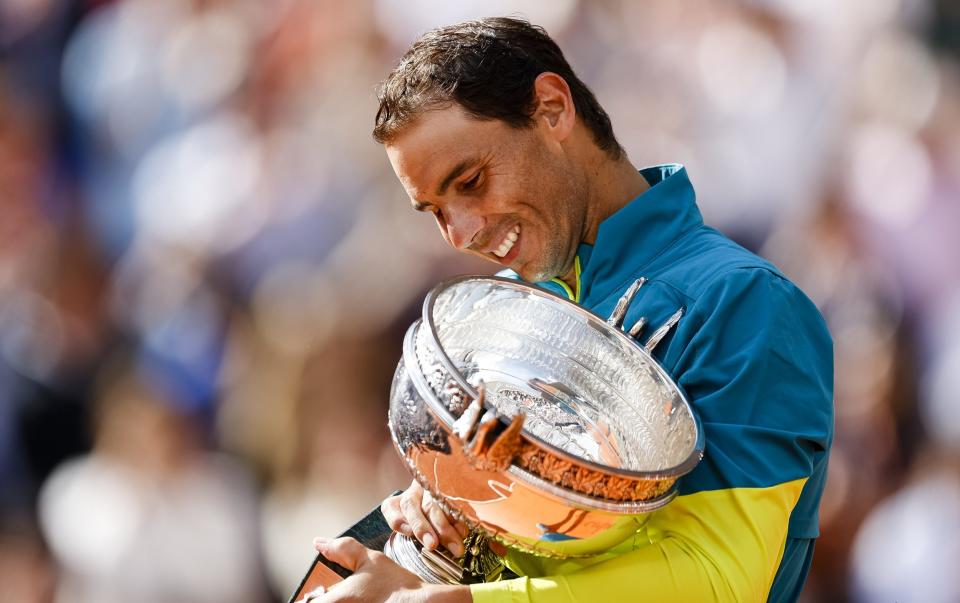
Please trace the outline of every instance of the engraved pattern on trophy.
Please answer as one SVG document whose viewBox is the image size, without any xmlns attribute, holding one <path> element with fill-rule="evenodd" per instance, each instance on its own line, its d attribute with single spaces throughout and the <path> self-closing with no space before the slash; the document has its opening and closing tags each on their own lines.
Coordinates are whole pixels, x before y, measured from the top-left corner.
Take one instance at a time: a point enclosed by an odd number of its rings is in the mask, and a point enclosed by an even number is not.
<svg viewBox="0 0 960 603">
<path fill-rule="evenodd" d="M 483 542 L 490 536 L 511 547 L 550 557 L 589 556 L 589 542 L 616 528 L 622 518 L 645 513 L 668 503 L 676 495 L 676 479 L 694 468 L 704 453 L 700 424 L 684 394 L 649 354 L 682 319 L 682 307 L 650 335 L 644 345 L 635 340 L 648 322 L 643 316 L 626 329 L 622 325 L 630 305 L 646 279 L 638 279 L 627 290 L 607 321 L 568 301 L 524 283 L 495 277 L 463 277 L 440 285 L 426 297 L 423 317 L 409 329 L 391 394 L 390 429 L 397 449 L 412 474 L 442 509 L 471 528 L 472 554 L 459 561 L 466 572 L 453 571 L 443 552 L 422 551 L 419 544 L 397 533 L 391 538 L 390 555 L 429 581 L 481 579 L 500 568 Z M 579 549 L 568 546 L 570 542 L 587 543 Z"/>
</svg>

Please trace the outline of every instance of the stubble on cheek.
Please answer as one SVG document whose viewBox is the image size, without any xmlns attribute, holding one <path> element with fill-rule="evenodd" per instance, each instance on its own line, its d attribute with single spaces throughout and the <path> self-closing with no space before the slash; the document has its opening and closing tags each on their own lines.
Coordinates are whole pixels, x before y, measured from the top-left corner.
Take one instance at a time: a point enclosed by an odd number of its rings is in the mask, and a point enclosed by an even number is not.
<svg viewBox="0 0 960 603">
<path fill-rule="evenodd" d="M 543 282 L 561 276 L 566 273 L 565 264 L 569 263 L 566 257 L 567 251 L 561 234 L 552 230 L 553 225 L 545 226 L 547 232 L 537 232 L 534 241 L 525 241 L 529 246 L 525 249 L 521 249 L 521 253 L 530 253 L 531 255 L 517 270 L 525 280 L 532 282 Z"/>
<path fill-rule="evenodd" d="M 576 193 L 572 192 L 572 188 L 568 182 L 566 186 L 554 187 L 546 193 L 553 195 L 544 216 L 544 225 L 543 232 L 539 233 L 544 239 L 539 242 L 539 251 L 540 257 L 536 258 L 535 265 L 539 273 L 540 281 L 564 277 L 572 270 L 580 241 L 580 230 L 578 225 L 582 219 L 582 208 Z"/>
<path fill-rule="evenodd" d="M 513 190 L 521 221 L 520 264 L 511 267 L 526 280 L 532 282 L 541 282 L 566 275 L 572 267 L 579 240 L 580 231 L 572 232 L 581 210 L 576 181 L 571 178 L 568 167 L 559 163 L 556 157 L 547 152 L 539 142 L 531 138 L 514 159 L 517 172 L 526 175 Z"/>
</svg>

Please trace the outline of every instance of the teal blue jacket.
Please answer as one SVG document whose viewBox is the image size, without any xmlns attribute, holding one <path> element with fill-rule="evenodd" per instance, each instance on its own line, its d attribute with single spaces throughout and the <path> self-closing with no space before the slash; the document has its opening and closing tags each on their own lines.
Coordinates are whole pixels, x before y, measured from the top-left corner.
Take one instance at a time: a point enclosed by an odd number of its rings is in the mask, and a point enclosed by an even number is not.
<svg viewBox="0 0 960 603">
<path fill-rule="evenodd" d="M 511 553 L 510 565 L 525 576 L 519 579 L 472 587 L 474 601 L 512 600 L 519 601 L 669 600 L 674 601 L 796 601 L 808 572 L 818 531 L 818 508 L 826 479 L 827 461 L 833 434 L 833 343 L 818 309 L 777 268 L 704 225 L 685 168 L 669 164 L 640 171 L 652 187 L 601 224 L 594 245 L 580 244 L 577 257 L 577 282 L 574 290 L 558 279 L 537 285 L 568 297 L 605 319 L 629 285 L 642 276 L 646 278 L 623 323 L 628 327 L 644 315 L 650 322 L 640 341 L 682 307 L 684 316 L 655 350 L 654 356 L 687 394 L 702 421 L 706 443 L 704 460 L 679 483 L 679 498 L 642 520 L 633 538 L 593 558 L 558 562 Z"/>
</svg>

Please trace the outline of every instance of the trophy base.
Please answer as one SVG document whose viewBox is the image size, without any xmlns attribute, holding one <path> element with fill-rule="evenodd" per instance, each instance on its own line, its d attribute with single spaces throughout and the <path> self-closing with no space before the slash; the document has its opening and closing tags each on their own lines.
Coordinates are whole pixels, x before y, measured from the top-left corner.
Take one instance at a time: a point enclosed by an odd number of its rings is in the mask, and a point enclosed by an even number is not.
<svg viewBox="0 0 960 603">
<path fill-rule="evenodd" d="M 464 570 L 452 556 L 444 550 L 440 549 L 432 551 L 424 548 L 417 540 L 394 531 L 385 543 L 383 552 L 397 564 L 418 576 L 424 581 L 432 584 L 453 585 L 464 584 Z"/>
</svg>

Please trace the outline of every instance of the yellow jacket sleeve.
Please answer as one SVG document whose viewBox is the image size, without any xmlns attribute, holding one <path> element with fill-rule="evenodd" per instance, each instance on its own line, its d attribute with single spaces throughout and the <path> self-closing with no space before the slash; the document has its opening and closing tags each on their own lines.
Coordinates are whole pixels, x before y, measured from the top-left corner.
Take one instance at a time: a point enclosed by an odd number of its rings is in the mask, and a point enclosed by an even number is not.
<svg viewBox="0 0 960 603">
<path fill-rule="evenodd" d="M 659 601 L 682 602 L 728 601 L 741 603 L 765 601 L 783 555 L 790 515 L 806 482 L 805 478 L 764 488 L 740 488 L 706 491 L 679 497 L 662 509 L 652 513 L 625 552 L 612 558 L 605 556 L 593 559 L 557 560 L 520 555 L 510 561 L 526 575 L 521 578 L 471 586 L 474 603 L 502 602 L 561 603 L 604 601 Z"/>
</svg>

